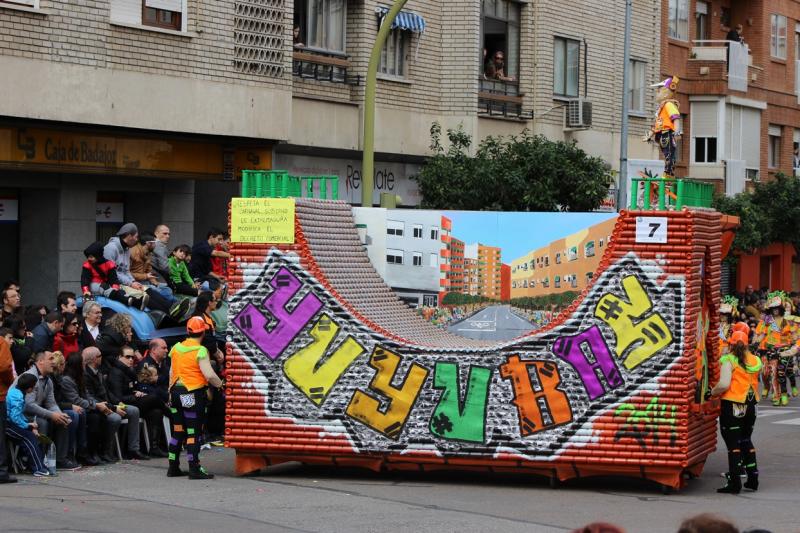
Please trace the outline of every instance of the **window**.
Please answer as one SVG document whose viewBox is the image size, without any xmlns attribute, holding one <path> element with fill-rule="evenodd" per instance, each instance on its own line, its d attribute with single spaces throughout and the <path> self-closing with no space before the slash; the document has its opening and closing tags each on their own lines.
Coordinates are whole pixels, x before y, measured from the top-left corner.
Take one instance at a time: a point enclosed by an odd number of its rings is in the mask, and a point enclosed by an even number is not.
<svg viewBox="0 0 800 533">
<path fill-rule="evenodd" d="M 484 52 L 482 68 L 486 77 L 496 78 L 500 69 L 505 77 L 516 80 L 519 76 L 520 17 L 521 9 L 520 4 L 513 0 L 482 0 L 482 48 Z M 498 53 L 500 58 L 498 63 Z"/>
<path fill-rule="evenodd" d="M 439 265 L 439 259 L 438 255 L 434 253 L 430 253 L 429 256 L 429 266 L 432 267 L 438 267 Z"/>
<path fill-rule="evenodd" d="M 386 75 L 400 77 L 405 77 L 406 73 L 406 53 L 410 39 L 410 32 L 398 29 L 394 29 L 390 33 L 382 49 L 378 68 L 378 72 Z"/>
<path fill-rule="evenodd" d="M 554 44 L 554 94 L 561 96 L 566 96 L 577 97 L 579 92 L 580 41 L 556 37 Z"/>
<path fill-rule="evenodd" d="M 418 224 L 414 224 L 413 227 L 413 237 L 415 238 L 422 239 L 423 237 L 423 226 Z"/>
<path fill-rule="evenodd" d="M 746 180 L 748 180 L 754 182 L 758 182 L 760 179 L 760 170 L 755 168 L 747 168 L 745 169 L 746 175 Z"/>
<path fill-rule="evenodd" d="M 180 31 L 182 27 L 181 14 L 182 8 L 182 4 L 181 0 L 143 0 L 142 5 L 142 24 L 152 26 Z"/>
<path fill-rule="evenodd" d="M 770 46 L 771 56 L 780 59 L 786 59 L 787 33 L 787 19 L 784 15 L 772 14 L 771 17 L 771 37 Z"/>
<path fill-rule="evenodd" d="M 561 253 L 556 253 L 555 258 L 555 264 L 560 264 L 561 262 Z"/>
<path fill-rule="evenodd" d="M 415 266 L 422 266 L 422 253 L 418 252 L 412 252 L 412 265 Z"/>
<path fill-rule="evenodd" d="M 780 152 L 781 138 L 781 126 L 770 124 L 768 131 L 769 135 L 768 150 L 768 166 L 771 168 L 779 168 L 780 164 L 781 150 Z"/>
<path fill-rule="evenodd" d="M 669 26 L 668 30 L 668 34 L 670 38 L 686 41 L 688 40 L 688 26 L 689 4 L 689 0 L 669 0 L 668 13 Z"/>
<path fill-rule="evenodd" d="M 594 241 L 588 241 L 584 246 L 584 255 L 586 258 L 593 257 L 595 254 L 595 246 Z"/>
<path fill-rule="evenodd" d="M 714 137 L 695 137 L 694 140 L 695 155 L 694 160 L 695 163 L 713 163 L 717 162 L 717 139 Z"/>
<path fill-rule="evenodd" d="M 438 240 L 439 238 L 439 228 L 437 227 L 432 227 L 430 231 L 430 236 L 431 240 Z"/>
<path fill-rule="evenodd" d="M 727 27 L 731 27 L 731 13 L 729 7 L 720 7 L 720 21 L 721 25 Z"/>
<path fill-rule="evenodd" d="M 404 222 L 388 220 L 387 223 L 387 235 L 391 235 L 401 237 L 404 235 Z"/>
<path fill-rule="evenodd" d="M 346 0 L 295 0 L 295 24 L 299 26 L 300 32 L 299 39 L 306 47 L 319 50 L 344 54 L 345 50 L 346 16 Z"/>
<path fill-rule="evenodd" d="M 698 0 L 696 4 L 695 13 L 695 40 L 709 40 L 709 12 L 708 3 L 705 1 Z"/>
<path fill-rule="evenodd" d="M 403 264 L 404 254 L 402 250 L 387 249 L 387 253 L 386 258 L 388 264 L 394 264 L 401 265 Z"/>
<path fill-rule="evenodd" d="M 628 96 L 628 108 L 629 112 L 640 113 L 645 113 L 645 89 L 646 69 L 647 63 L 639 60 L 630 60 L 630 66 Z"/>
</svg>

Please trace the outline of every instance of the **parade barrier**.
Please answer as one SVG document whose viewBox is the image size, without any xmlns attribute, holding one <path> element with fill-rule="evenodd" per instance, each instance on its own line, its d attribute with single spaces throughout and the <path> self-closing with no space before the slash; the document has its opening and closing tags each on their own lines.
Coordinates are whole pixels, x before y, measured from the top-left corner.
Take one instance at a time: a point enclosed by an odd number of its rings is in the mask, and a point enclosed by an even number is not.
<svg viewBox="0 0 800 533">
<path fill-rule="evenodd" d="M 715 450 L 717 404 L 704 399 L 719 373 L 716 336 L 719 302 L 721 215 L 711 209 L 693 208 L 671 211 L 622 211 L 592 282 L 571 305 L 545 328 L 503 343 L 465 339 L 429 324 L 400 301 L 372 267 L 362 244 L 348 203 L 305 199 L 295 199 L 293 244 L 232 243 L 227 359 L 226 446 L 236 449 L 236 470 L 242 474 L 287 461 L 398 470 L 477 470 L 539 474 L 553 482 L 594 475 L 619 475 L 650 479 L 669 488 L 681 488 L 688 477 L 699 475 L 709 454 Z"/>
</svg>

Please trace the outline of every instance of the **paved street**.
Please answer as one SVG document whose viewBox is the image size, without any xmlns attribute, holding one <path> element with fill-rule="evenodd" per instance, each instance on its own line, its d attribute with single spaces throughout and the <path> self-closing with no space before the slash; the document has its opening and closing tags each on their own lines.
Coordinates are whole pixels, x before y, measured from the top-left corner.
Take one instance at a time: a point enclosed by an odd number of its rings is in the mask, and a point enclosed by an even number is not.
<svg viewBox="0 0 800 533">
<path fill-rule="evenodd" d="M 0 521 L 3 532 L 32 531 L 84 531 L 96 533 L 124 531 L 217 532 L 270 531 L 357 532 L 386 531 L 419 533 L 423 531 L 485 532 L 562 532 L 601 518 L 620 524 L 632 532 L 674 532 L 681 518 L 706 511 L 727 515 L 743 527 L 762 526 L 777 532 L 800 531 L 800 483 L 797 466 L 800 462 L 800 399 L 785 409 L 762 408 L 755 435 L 762 475 L 762 490 L 734 496 L 715 494 L 725 462 L 724 449 L 712 454 L 702 477 L 677 494 L 663 495 L 657 486 L 631 480 L 608 479 L 576 481 L 551 490 L 544 479 L 474 473 L 462 474 L 376 474 L 365 471 L 304 467 L 294 464 L 275 467 L 256 477 L 233 477 L 233 451 L 220 448 L 204 452 L 204 463 L 219 476 L 209 482 L 165 478 L 166 461 L 128 462 L 108 467 L 88 468 L 45 480 L 24 476 L 19 484 L 0 486 Z"/>
<path fill-rule="evenodd" d="M 536 328 L 530 322 L 515 315 L 510 310 L 510 306 L 504 305 L 496 305 L 484 309 L 468 319 L 453 325 L 447 329 L 452 333 L 472 339 L 501 341 L 512 339 L 530 331 Z"/>
</svg>

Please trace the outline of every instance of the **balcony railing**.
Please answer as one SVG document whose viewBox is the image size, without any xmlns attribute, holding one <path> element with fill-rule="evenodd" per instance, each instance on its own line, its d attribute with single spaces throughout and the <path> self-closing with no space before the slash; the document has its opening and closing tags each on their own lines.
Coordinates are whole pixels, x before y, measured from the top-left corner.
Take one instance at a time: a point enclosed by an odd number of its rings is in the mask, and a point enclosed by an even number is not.
<svg viewBox="0 0 800 533">
<path fill-rule="evenodd" d="M 691 59 L 699 61 L 717 61 L 726 63 L 725 74 L 728 79 L 728 89 L 746 92 L 748 87 L 749 79 L 749 69 L 752 65 L 752 57 L 747 44 L 724 40 L 694 40 L 691 55 Z"/>
<path fill-rule="evenodd" d="M 509 118 L 526 119 L 531 119 L 533 116 L 533 112 L 523 110 L 523 95 L 519 91 L 519 87 L 517 82 L 488 79 L 481 77 L 479 83 L 478 114 L 488 116 L 500 116 Z"/>
<path fill-rule="evenodd" d="M 650 178 L 631 178 L 630 203 L 630 209 L 652 210 L 680 210 L 685 206 L 708 207 L 712 205 L 714 186 L 710 184 L 692 180 L 656 177 Z"/>
<path fill-rule="evenodd" d="M 350 67 L 350 61 L 344 57 L 307 51 L 302 49 L 295 49 L 293 53 L 293 75 L 302 79 L 311 79 L 319 81 L 326 81 L 332 83 L 341 83 L 351 85 L 360 85 L 361 79 L 361 75 L 351 76 L 347 74 Z"/>
</svg>

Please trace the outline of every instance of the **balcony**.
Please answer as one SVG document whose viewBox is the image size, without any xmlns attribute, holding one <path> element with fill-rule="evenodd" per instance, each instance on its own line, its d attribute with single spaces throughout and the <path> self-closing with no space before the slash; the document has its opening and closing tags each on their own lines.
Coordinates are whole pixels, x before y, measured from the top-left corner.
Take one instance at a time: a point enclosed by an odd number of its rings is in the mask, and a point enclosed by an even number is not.
<svg viewBox="0 0 800 533">
<path fill-rule="evenodd" d="M 759 72 L 763 68 L 752 65 L 752 57 L 748 45 L 724 40 L 694 40 L 689 65 L 689 77 L 698 81 L 726 81 L 728 90 L 747 92 L 749 86 L 759 78 Z"/>
<path fill-rule="evenodd" d="M 510 118 L 524 120 L 533 119 L 533 112 L 523 110 L 523 95 L 519 91 L 519 86 L 518 82 L 496 80 L 480 77 L 479 82 L 478 114 L 482 116 Z"/>
<path fill-rule="evenodd" d="M 351 64 L 346 57 L 314 51 L 303 48 L 295 48 L 293 55 L 293 75 L 297 78 L 359 86 L 361 81 L 361 75 L 352 76 L 347 74 Z"/>
</svg>

